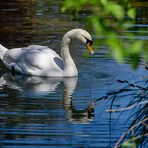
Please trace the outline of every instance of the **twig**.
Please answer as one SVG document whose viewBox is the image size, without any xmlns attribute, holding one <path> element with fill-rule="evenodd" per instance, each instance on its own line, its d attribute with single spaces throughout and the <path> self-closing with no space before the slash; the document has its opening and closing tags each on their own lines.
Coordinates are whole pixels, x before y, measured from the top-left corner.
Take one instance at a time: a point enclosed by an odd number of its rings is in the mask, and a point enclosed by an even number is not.
<svg viewBox="0 0 148 148">
<path fill-rule="evenodd" d="M 148 103 L 148 101 L 145 101 L 141 102 L 137 104 L 132 105 L 124 108 L 122 108 L 115 110 L 105 110 L 108 112 L 116 112 L 128 110 L 138 105 L 139 105 L 143 104 Z"/>
<path fill-rule="evenodd" d="M 130 83 L 126 80 L 116 80 L 120 83 L 127 83 L 129 87 L 133 87 L 138 88 L 144 90 L 148 90 L 148 88 L 143 87 L 132 83 Z"/>
</svg>

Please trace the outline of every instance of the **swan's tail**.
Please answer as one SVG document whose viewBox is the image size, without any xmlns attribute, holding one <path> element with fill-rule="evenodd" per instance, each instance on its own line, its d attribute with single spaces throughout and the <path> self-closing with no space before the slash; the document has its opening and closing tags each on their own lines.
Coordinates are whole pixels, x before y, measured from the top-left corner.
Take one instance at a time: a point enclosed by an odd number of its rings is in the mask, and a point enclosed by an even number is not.
<svg viewBox="0 0 148 148">
<path fill-rule="evenodd" d="M 6 52 L 8 49 L 4 47 L 4 46 L 0 44 L 0 59 L 3 60 L 3 57 Z"/>
</svg>

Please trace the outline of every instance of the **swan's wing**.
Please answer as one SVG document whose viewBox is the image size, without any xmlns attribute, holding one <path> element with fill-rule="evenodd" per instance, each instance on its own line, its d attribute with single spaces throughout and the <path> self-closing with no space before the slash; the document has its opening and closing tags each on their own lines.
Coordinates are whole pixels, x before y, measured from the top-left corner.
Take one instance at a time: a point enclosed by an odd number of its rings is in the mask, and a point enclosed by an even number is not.
<svg viewBox="0 0 148 148">
<path fill-rule="evenodd" d="M 29 51 L 27 50 L 32 51 L 32 50 L 36 51 L 34 50 L 38 51 L 36 50 L 42 51 L 40 50 L 47 49 L 48 48 L 50 51 L 51 49 L 50 48 L 46 47 L 46 46 L 35 45 L 31 45 L 27 47 L 18 48 L 14 48 L 10 50 L 6 50 L 8 51 L 6 52 L 3 59 L 5 63 L 9 64 L 14 63 L 19 59 L 21 55 L 26 53 L 27 52 Z M 51 54 L 56 54 L 53 50 L 53 53 Z"/>
<path fill-rule="evenodd" d="M 11 68 L 12 65 L 15 66 L 15 69 L 20 72 L 26 74 L 34 75 L 51 76 L 59 76 L 63 75 L 61 74 L 63 70 L 64 66 L 63 67 L 63 62 L 61 58 L 56 52 L 49 48 L 45 46 L 34 45 L 30 45 L 30 46 L 22 48 L 17 48 L 7 51 L 4 57 L 4 60 L 8 68 Z"/>
</svg>

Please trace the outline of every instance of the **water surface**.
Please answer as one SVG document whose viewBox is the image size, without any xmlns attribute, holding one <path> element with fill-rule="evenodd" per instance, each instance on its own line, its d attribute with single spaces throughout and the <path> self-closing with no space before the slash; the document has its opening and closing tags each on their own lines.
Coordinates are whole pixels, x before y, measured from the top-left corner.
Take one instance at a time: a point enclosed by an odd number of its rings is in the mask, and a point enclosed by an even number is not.
<svg viewBox="0 0 148 148">
<path fill-rule="evenodd" d="M 120 65 L 112 59 L 103 56 L 106 52 L 107 48 L 102 42 L 98 49 L 100 48 L 103 50 L 98 50 L 94 56 L 89 58 L 83 58 L 82 55 L 86 48 L 82 46 L 72 46 L 71 54 L 72 54 L 79 70 L 79 76 L 71 78 L 52 78 L 30 77 L 19 75 L 12 76 L 0 63 L 0 124 L 0 147 L 5 148 L 22 148 L 27 147 L 31 148 L 58 147 L 96 147 L 100 148 L 105 147 L 113 147 L 118 140 L 130 126 L 133 120 L 136 119 L 137 111 L 143 108 L 146 104 L 139 105 L 138 108 L 132 108 L 126 111 L 112 112 L 108 112 L 107 110 L 124 108 L 134 99 L 129 95 L 114 100 L 111 96 L 110 100 L 102 98 L 109 92 L 118 90 L 126 85 L 116 81 L 119 80 L 126 80 L 131 83 L 139 81 L 138 85 L 145 86 L 142 82 L 148 79 L 148 74 L 142 62 L 138 69 L 134 71 L 130 69 L 129 63 Z M 83 20 L 88 14 L 84 11 L 78 16 L 79 21 L 69 19 L 70 15 L 60 13 L 62 2 L 61 0 L 46 2 L 48 1 L 20 1 L 16 0 L 12 2 L 2 0 L 0 3 L 0 19 L 1 17 L 0 43 L 9 48 L 27 46 L 31 44 L 37 44 L 49 46 L 57 52 L 60 53 L 60 41 L 65 32 L 71 29 L 80 27 L 85 28 Z M 145 24 L 146 16 L 141 14 L 137 19 L 137 23 L 135 26 L 135 33 L 137 27 L 141 27 L 143 29 L 148 26 Z M 146 35 L 147 31 L 141 32 L 141 36 L 135 36 L 135 38 L 146 40 L 148 39 Z M 102 37 L 94 37 L 94 40 L 102 39 Z M 90 107 L 94 107 L 94 112 L 90 112 Z M 148 147 L 145 143 L 142 147 Z M 96 99 L 103 97 L 97 101 Z M 144 9 L 138 7 L 137 9 Z"/>
</svg>

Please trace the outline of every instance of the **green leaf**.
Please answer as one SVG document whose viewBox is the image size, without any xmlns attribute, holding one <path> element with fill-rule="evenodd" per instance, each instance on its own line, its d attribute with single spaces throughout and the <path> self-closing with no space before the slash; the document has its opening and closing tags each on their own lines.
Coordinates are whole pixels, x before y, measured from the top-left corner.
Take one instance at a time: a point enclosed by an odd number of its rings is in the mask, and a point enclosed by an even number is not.
<svg viewBox="0 0 148 148">
<path fill-rule="evenodd" d="M 132 18 L 130 19 L 135 19 L 136 15 L 136 12 L 134 8 L 132 8 L 128 10 L 127 13 L 128 17 Z"/>
<path fill-rule="evenodd" d="M 132 66 L 133 69 L 136 69 L 137 68 L 139 63 L 140 55 L 135 53 L 131 53 L 130 56 L 130 58 L 131 62 L 130 62 Z"/>
<path fill-rule="evenodd" d="M 133 141 L 133 143 L 128 142 L 124 142 L 122 145 L 123 147 L 128 148 L 135 148 L 136 146 L 136 145 Z"/>
<path fill-rule="evenodd" d="M 107 5 L 108 0 L 100 0 L 100 1 L 103 5 Z"/>
<path fill-rule="evenodd" d="M 131 46 L 131 51 L 130 52 L 137 54 L 141 52 L 143 49 L 143 42 L 141 41 L 135 41 L 137 42 L 133 42 L 133 44 Z"/>
<path fill-rule="evenodd" d="M 110 36 L 108 39 L 108 43 L 112 50 L 112 54 L 114 58 L 115 56 L 115 60 L 116 58 L 119 63 L 123 63 L 124 60 L 126 55 L 126 51 L 122 46 L 121 42 L 120 41 L 116 36 L 117 35 L 112 34 L 108 35 Z"/>
<path fill-rule="evenodd" d="M 72 10 L 79 11 L 81 8 L 81 1 L 74 2 L 76 1 L 72 0 L 65 0 L 64 4 L 61 10 L 63 13 L 67 10 Z"/>
<path fill-rule="evenodd" d="M 102 34 L 104 29 L 103 24 L 102 26 L 101 22 L 97 16 L 94 16 L 90 18 L 90 23 L 91 21 L 94 31 L 98 34 Z"/>
<path fill-rule="evenodd" d="M 107 11 L 110 13 L 111 13 L 118 19 L 122 19 L 123 18 L 125 14 L 124 10 L 121 6 L 116 3 L 110 2 L 108 2 L 105 6 Z"/>
<path fill-rule="evenodd" d="M 148 51 L 145 51 L 144 56 L 145 61 L 148 62 Z"/>
</svg>

